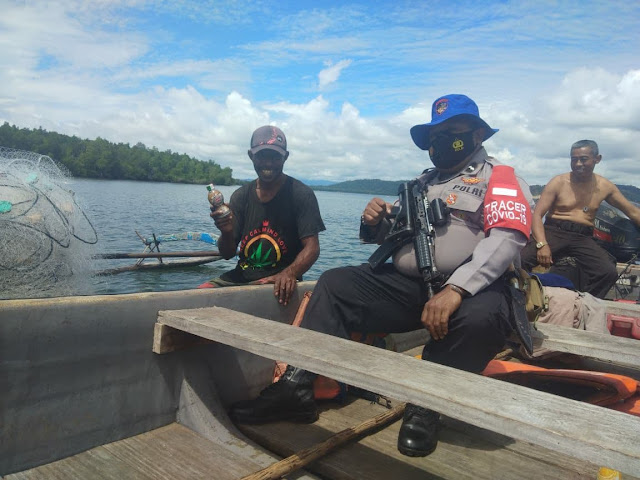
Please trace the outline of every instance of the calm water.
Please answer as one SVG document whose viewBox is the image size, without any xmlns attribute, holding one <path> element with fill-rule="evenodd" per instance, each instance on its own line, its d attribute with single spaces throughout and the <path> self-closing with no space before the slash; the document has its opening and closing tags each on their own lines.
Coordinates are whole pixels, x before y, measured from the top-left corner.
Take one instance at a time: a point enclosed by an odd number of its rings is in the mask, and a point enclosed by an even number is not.
<svg viewBox="0 0 640 480">
<path fill-rule="evenodd" d="M 76 198 L 95 228 L 98 240 L 93 253 L 121 253 L 142 252 L 144 245 L 134 232 L 138 231 L 143 237 L 159 234 L 177 233 L 186 231 L 218 233 L 210 217 L 205 186 L 123 181 L 72 180 L 68 186 L 76 194 Z M 94 260 L 89 263 L 87 271 L 79 273 L 74 294 L 108 294 L 191 289 L 210 278 L 234 267 L 235 260 L 222 260 L 200 266 L 186 268 L 125 272 L 107 276 L 94 276 L 96 271 L 134 264 L 135 260 Z M 373 251 L 375 246 L 361 244 L 358 239 L 358 229 L 361 212 L 372 195 L 351 194 L 327 192 L 316 192 L 326 230 L 320 234 L 321 254 L 319 260 L 305 276 L 305 280 L 315 280 L 327 268 L 364 262 Z M 217 248 L 202 242 L 182 241 L 161 244 L 161 250 L 213 250 Z M 226 199 L 238 187 L 219 187 Z M 392 202 L 394 197 L 382 197 Z M 48 293 L 37 296 L 52 296 Z"/>
</svg>

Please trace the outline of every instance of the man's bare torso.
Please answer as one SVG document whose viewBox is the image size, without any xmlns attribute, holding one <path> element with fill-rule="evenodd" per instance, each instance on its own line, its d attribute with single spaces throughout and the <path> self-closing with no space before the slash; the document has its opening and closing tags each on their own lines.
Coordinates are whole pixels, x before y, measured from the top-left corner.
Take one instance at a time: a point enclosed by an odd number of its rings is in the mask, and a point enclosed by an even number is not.
<svg viewBox="0 0 640 480">
<path fill-rule="evenodd" d="M 610 192 L 608 185 L 608 181 L 599 175 L 593 174 L 590 181 L 580 182 L 573 180 L 570 172 L 556 176 L 552 181 L 555 194 L 555 199 L 547 215 L 551 218 L 558 220 L 565 220 L 588 226 L 593 226 L 596 213 L 602 201 L 606 199 Z"/>
</svg>

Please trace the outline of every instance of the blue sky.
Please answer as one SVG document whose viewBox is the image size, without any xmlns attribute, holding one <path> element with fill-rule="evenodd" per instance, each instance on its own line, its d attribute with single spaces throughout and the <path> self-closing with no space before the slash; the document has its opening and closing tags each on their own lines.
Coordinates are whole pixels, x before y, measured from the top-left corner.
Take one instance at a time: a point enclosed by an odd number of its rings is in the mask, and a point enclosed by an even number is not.
<svg viewBox="0 0 640 480">
<path fill-rule="evenodd" d="M 490 154 L 514 166 L 530 184 L 545 184 L 552 176 L 569 170 L 569 145 L 586 137 L 599 142 L 603 159 L 596 171 L 618 183 L 640 185 L 640 3 L 636 1 L 403 1 L 348 2 L 174 1 L 116 0 L 51 2 L 0 0 L 0 122 L 92 138 L 171 149 L 232 168 L 237 179 L 255 176 L 246 153 L 251 132 L 261 124 L 276 124 L 286 132 L 291 154 L 284 171 L 299 178 L 337 181 L 362 178 L 409 179 L 430 165 L 428 155 L 414 146 L 408 133 L 411 126 L 429 121 L 432 100 L 447 93 L 466 93 L 478 103 L 482 118 L 501 131 L 485 143 Z"/>
</svg>

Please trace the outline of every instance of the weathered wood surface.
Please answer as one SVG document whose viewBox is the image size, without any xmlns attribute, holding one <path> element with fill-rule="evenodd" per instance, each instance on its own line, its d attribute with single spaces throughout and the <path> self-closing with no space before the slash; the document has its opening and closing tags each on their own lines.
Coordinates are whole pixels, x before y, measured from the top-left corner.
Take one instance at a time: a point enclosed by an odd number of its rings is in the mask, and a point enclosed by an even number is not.
<svg viewBox="0 0 640 480">
<path fill-rule="evenodd" d="M 556 325 L 541 323 L 536 323 L 537 330 L 532 332 L 535 347 L 544 347 L 559 352 L 569 353 L 583 356 L 605 360 L 631 366 L 635 368 L 640 368 L 640 341 L 636 339 L 626 338 L 574 329 Z"/>
<path fill-rule="evenodd" d="M 543 323 L 536 323 L 537 331 L 533 331 L 534 346 L 561 352 L 599 359 L 640 368 L 640 344 L 638 340 L 600 334 Z M 203 342 L 195 337 L 162 324 L 157 324 L 154 334 L 154 342 L 153 351 L 160 354 L 190 347 Z M 397 347 L 397 351 L 403 351 L 425 343 L 429 337 L 428 332 L 423 329 L 403 334 L 391 334 L 392 340 Z M 640 318 L 640 305 L 605 301 L 606 312 L 618 315 L 632 316 Z"/>
<path fill-rule="evenodd" d="M 605 300 L 603 302 L 605 306 L 607 314 L 611 314 L 629 316 L 631 317 L 640 318 L 640 304 L 632 303 L 628 303 L 616 301 L 611 301 Z"/>
<path fill-rule="evenodd" d="M 202 258 L 211 257 L 217 259 L 221 258 L 219 251 L 176 251 L 174 252 L 153 252 L 131 253 L 119 253 L 99 254 L 93 255 L 92 258 L 101 259 L 136 259 L 159 258 L 193 257 L 198 258 Z"/>
<path fill-rule="evenodd" d="M 433 454 L 423 458 L 410 458 L 399 453 L 396 444 L 401 421 L 354 443 L 347 445 L 306 467 L 308 471 L 333 480 L 387 480 L 391 479 L 414 480 L 444 479 L 451 480 L 527 480 L 534 479 L 559 480 L 596 479 L 599 466 L 528 443 L 517 440 L 445 417 L 441 431 L 439 445 Z M 321 441 L 348 425 L 355 423 L 386 409 L 362 399 L 356 399 L 342 405 L 334 402 L 324 403 L 319 420 L 312 425 L 305 425 L 281 422 L 264 425 L 239 425 L 243 433 L 280 456 L 287 456 Z M 625 480 L 631 480 L 635 477 L 624 476 Z"/>
<path fill-rule="evenodd" d="M 152 352 L 159 354 L 163 354 L 196 346 L 213 342 L 213 341 L 196 336 L 163 324 L 156 323 L 154 326 L 154 338 Z"/>
<path fill-rule="evenodd" d="M 46 480 L 57 479 L 80 480 L 119 480 L 128 479 L 151 480 L 188 480 L 199 479 L 236 480 L 261 468 L 261 466 L 250 459 L 225 449 L 221 449 L 219 445 L 207 440 L 185 427 L 176 423 L 133 437 L 91 449 L 85 452 L 43 466 L 6 476 L 4 480 Z"/>
<path fill-rule="evenodd" d="M 640 471 L 640 419 L 628 415 L 487 378 L 391 352 L 217 307 L 199 309 L 159 312 L 159 322 L 193 334 L 239 348 L 264 357 L 283 361 L 389 397 L 431 408 L 453 418 L 574 457 L 632 474 Z"/>
<path fill-rule="evenodd" d="M 242 480 L 276 480 L 307 465 L 312 462 L 334 451 L 340 447 L 363 436 L 371 434 L 387 425 L 396 421 L 403 416 L 406 404 L 402 403 L 390 409 L 380 413 L 374 417 L 370 418 L 355 426 L 350 426 L 331 436 L 327 439 L 304 450 L 300 450 L 278 462 L 243 478 Z"/>
</svg>

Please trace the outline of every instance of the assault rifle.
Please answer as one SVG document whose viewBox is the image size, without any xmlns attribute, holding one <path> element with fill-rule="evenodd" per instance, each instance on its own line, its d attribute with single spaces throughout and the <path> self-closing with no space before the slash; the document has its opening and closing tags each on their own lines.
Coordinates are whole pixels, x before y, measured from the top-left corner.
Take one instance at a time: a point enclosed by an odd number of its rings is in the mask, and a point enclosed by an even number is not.
<svg viewBox="0 0 640 480">
<path fill-rule="evenodd" d="M 402 183 L 398 189 L 399 205 L 392 208 L 392 212 L 388 217 L 392 222 L 391 228 L 380 247 L 372 254 L 368 261 L 372 268 L 375 269 L 384 262 L 399 248 L 413 241 L 417 264 L 426 286 L 429 299 L 434 295 L 434 285 L 438 285 L 444 277 L 437 269 L 435 263 L 435 226 L 446 225 L 449 217 L 449 210 L 446 204 L 439 198 L 430 203 L 424 190 L 418 180 L 413 181 Z"/>
</svg>

